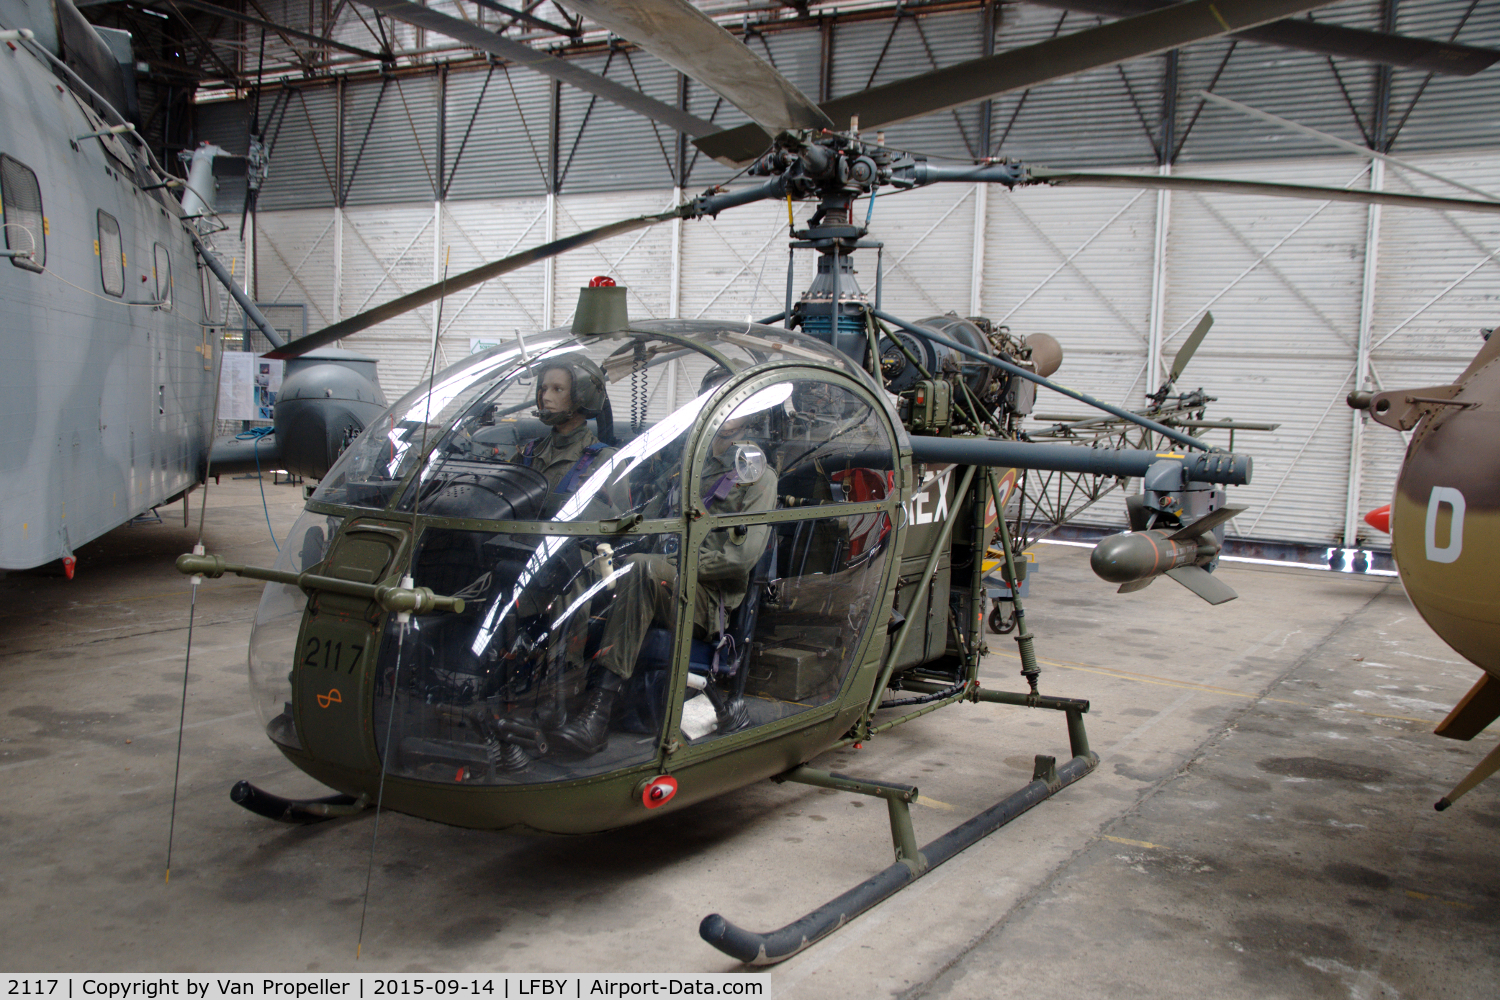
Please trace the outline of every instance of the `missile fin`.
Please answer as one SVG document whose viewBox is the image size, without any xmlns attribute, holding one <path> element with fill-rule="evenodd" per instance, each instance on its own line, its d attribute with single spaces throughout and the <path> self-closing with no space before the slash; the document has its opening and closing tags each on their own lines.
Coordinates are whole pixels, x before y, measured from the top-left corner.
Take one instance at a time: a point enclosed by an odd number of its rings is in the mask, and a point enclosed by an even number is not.
<svg viewBox="0 0 1500 1000">
<path fill-rule="evenodd" d="M 1117 593 L 1132 593 L 1144 589 L 1157 577 L 1149 576 L 1141 579 L 1128 582 L 1123 584 L 1118 588 Z"/>
<path fill-rule="evenodd" d="M 1222 604 L 1237 598 L 1237 593 L 1225 583 L 1200 567 L 1192 565 L 1176 567 L 1164 573 L 1212 605 Z"/>
<path fill-rule="evenodd" d="M 1186 541 L 1196 539 L 1219 526 L 1248 508 L 1240 507 L 1223 507 L 1204 516 L 1185 526 L 1167 537 L 1172 541 Z"/>
</svg>

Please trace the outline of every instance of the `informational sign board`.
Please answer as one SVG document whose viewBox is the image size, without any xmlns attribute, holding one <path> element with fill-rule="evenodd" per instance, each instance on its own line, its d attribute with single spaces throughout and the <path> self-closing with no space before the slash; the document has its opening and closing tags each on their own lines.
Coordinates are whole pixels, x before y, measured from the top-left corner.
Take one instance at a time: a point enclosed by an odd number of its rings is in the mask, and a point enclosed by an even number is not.
<svg viewBox="0 0 1500 1000">
<path fill-rule="evenodd" d="M 251 352 L 227 351 L 223 354 L 219 397 L 218 418 L 228 420 L 272 420 L 275 399 L 280 390 L 284 372 L 284 362 L 264 360 Z"/>
<path fill-rule="evenodd" d="M 256 362 L 255 377 L 257 419 L 267 420 L 272 419 L 275 401 L 283 379 L 284 361 L 271 361 L 257 358 Z"/>
<path fill-rule="evenodd" d="M 254 378 L 256 355 L 248 352 L 234 351 L 225 351 L 222 355 L 218 409 L 218 419 L 235 420 L 255 419 Z"/>
</svg>

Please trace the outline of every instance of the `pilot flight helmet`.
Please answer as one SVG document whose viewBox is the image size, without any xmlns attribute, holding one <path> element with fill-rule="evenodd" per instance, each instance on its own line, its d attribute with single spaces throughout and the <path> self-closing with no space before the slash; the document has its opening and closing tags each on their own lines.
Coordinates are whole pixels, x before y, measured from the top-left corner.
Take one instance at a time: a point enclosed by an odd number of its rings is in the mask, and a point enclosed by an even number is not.
<svg viewBox="0 0 1500 1000">
<path fill-rule="evenodd" d="M 535 369 L 537 376 L 537 415 L 544 423 L 553 424 L 564 422 L 576 412 L 588 418 L 596 418 L 605 406 L 607 380 L 603 372 L 593 361 L 578 353 L 568 353 L 536 363 Z M 542 382 L 547 372 L 556 369 L 564 371 L 570 376 L 572 408 L 569 412 L 560 414 L 549 413 L 541 409 Z"/>
</svg>

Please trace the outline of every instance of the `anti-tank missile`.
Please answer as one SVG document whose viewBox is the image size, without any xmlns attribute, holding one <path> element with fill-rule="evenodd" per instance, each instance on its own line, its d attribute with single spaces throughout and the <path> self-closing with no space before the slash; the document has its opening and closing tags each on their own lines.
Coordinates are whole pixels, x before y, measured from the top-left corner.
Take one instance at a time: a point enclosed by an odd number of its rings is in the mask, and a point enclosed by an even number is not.
<svg viewBox="0 0 1500 1000">
<path fill-rule="evenodd" d="M 1207 556 L 1211 558 L 1214 547 L 1201 545 L 1197 540 L 1174 541 L 1169 530 L 1156 529 L 1147 531 L 1111 535 L 1097 543 L 1091 558 L 1091 566 L 1101 579 L 1127 587 L 1135 583 L 1144 583 L 1172 569 L 1198 563 L 1201 548 L 1208 548 Z"/>
<path fill-rule="evenodd" d="M 1245 508 L 1225 507 L 1211 513 L 1176 531 L 1164 529 L 1120 533 L 1106 537 L 1097 544 L 1091 556 L 1091 566 L 1097 575 L 1108 582 L 1120 584 L 1119 592 L 1126 593 L 1142 589 L 1159 576 L 1167 575 L 1211 604 L 1222 604 L 1238 596 L 1232 589 L 1209 573 L 1207 568 L 1218 555 L 1220 543 L 1213 531 Z"/>
</svg>

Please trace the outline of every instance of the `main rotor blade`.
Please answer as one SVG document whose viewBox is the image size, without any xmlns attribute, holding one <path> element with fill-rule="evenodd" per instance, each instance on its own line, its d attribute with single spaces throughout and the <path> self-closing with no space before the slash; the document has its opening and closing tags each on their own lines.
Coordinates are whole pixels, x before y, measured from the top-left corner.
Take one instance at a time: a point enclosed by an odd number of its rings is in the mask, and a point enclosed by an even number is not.
<svg viewBox="0 0 1500 1000">
<path fill-rule="evenodd" d="M 1235 37 L 1251 41 L 1439 74 L 1469 76 L 1484 70 L 1500 59 L 1500 51 L 1455 43 L 1384 33 L 1313 21 L 1288 19 L 1233 33 Z M 1170 6 L 1173 0 L 1031 0 L 1043 6 L 1112 17 L 1127 17 Z"/>
<path fill-rule="evenodd" d="M 829 128 L 834 125 L 818 106 L 765 61 L 754 55 L 747 46 L 686 0 L 561 0 L 563 4 L 620 36 L 638 44 L 653 55 L 719 94 L 773 134 L 788 129 Z"/>
<path fill-rule="evenodd" d="M 1500 202 L 1404 194 L 1390 192 L 1210 178 L 1093 172 L 1079 172 L 1032 168 L 1029 172 L 1033 180 L 1051 185 L 1202 191 L 1242 195 L 1256 195 L 1397 206 L 1435 210 L 1500 213 Z"/>
<path fill-rule="evenodd" d="M 1325 5 L 1329 0 L 1192 0 L 1036 44 L 976 59 L 834 99 L 820 107 L 842 129 L 856 115 L 863 130 L 871 130 L 1140 57 L 1155 54 L 1298 14 Z M 727 162 L 747 162 L 764 151 L 765 138 L 758 126 L 743 126 L 698 139 L 695 144 L 709 155 Z"/>
<path fill-rule="evenodd" d="M 363 4 L 404 22 L 442 34 L 471 47 L 500 57 L 513 64 L 520 65 L 596 95 L 693 137 L 703 137 L 720 131 L 721 127 L 581 68 L 574 63 L 504 37 L 470 22 L 403 0 L 357 0 Z"/>
<path fill-rule="evenodd" d="M 1203 317 L 1180 348 L 1175 357 L 1168 378 L 1168 383 L 1175 383 L 1203 340 L 1213 323 L 1212 313 L 1207 311 Z"/>
<path fill-rule="evenodd" d="M 680 213 L 673 211 L 622 220 L 553 241 L 489 263 L 400 297 L 295 340 L 263 356 L 269 359 L 283 360 L 294 358 L 453 293 L 548 258 L 640 228 L 678 217 Z"/>
</svg>

